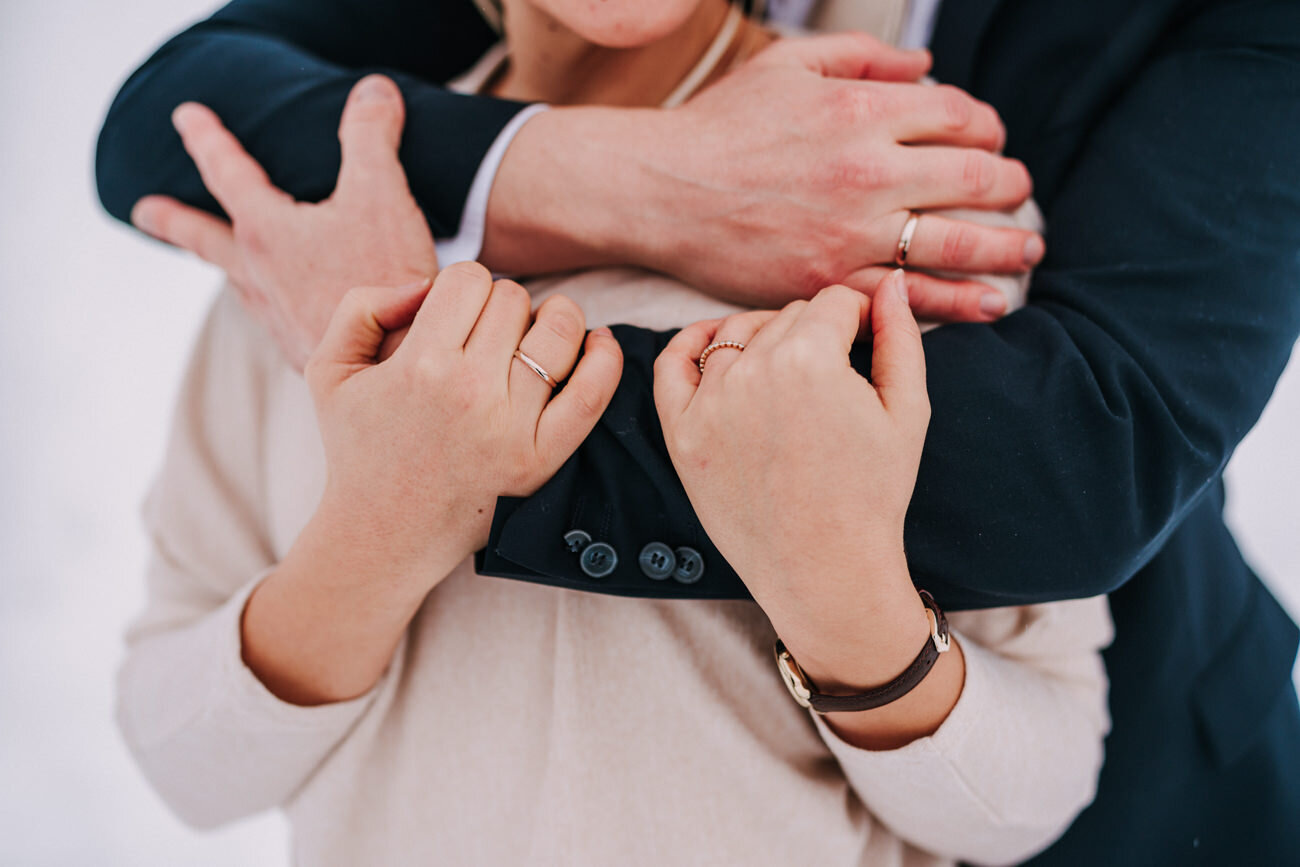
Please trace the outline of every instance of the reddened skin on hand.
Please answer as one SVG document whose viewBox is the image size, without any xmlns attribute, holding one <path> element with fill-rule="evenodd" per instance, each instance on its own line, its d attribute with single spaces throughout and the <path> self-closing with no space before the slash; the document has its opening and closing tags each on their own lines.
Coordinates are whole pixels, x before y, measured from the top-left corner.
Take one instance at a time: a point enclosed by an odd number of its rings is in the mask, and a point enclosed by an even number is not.
<svg viewBox="0 0 1300 867">
<path fill-rule="evenodd" d="M 362 79 L 348 98 L 339 127 L 343 163 L 334 193 L 322 203 L 299 203 L 273 185 L 262 168 L 208 107 L 185 102 L 173 112 L 173 122 L 209 191 L 229 217 L 229 222 L 163 196 L 148 196 L 138 202 L 132 212 L 132 222 L 154 237 L 190 251 L 225 271 L 246 307 L 268 327 L 289 363 L 300 369 L 318 343 L 335 308 L 346 291 L 356 285 L 403 285 L 434 276 L 438 268 L 434 243 L 422 213 L 409 190 L 398 152 L 405 115 L 401 92 L 389 78 L 373 74 Z"/>
</svg>

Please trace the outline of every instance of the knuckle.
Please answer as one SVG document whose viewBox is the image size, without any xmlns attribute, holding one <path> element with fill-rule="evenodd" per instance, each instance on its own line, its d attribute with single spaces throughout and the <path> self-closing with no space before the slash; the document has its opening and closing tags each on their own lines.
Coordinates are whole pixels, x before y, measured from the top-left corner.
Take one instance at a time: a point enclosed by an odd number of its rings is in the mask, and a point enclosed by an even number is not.
<svg viewBox="0 0 1300 867">
<path fill-rule="evenodd" d="M 470 261 L 464 261 L 447 266 L 440 271 L 434 283 L 441 283 L 457 285 L 491 284 L 491 275 L 487 268 L 478 262 Z"/>
<path fill-rule="evenodd" d="M 988 153 L 976 150 L 965 153 L 961 170 L 961 189 L 972 196 L 980 197 L 988 194 L 994 186 L 996 172 L 993 157 Z"/>
<path fill-rule="evenodd" d="M 448 412 L 455 414 L 465 414 L 470 412 L 481 395 L 486 394 L 487 383 L 483 382 L 483 376 L 469 364 L 453 370 L 443 358 L 433 353 L 419 353 L 406 368 L 408 388 L 412 393 L 435 394 Z"/>
<path fill-rule="evenodd" d="M 824 287 L 819 293 L 819 296 L 823 296 L 828 300 L 837 302 L 844 301 L 855 301 L 858 293 L 843 284 L 838 283 Z"/>
<path fill-rule="evenodd" d="M 696 438 L 692 431 L 681 426 L 672 428 L 671 432 L 665 431 L 676 459 L 690 459 L 694 456 Z"/>
<path fill-rule="evenodd" d="M 501 468 L 500 489 L 513 494 L 530 494 L 545 480 L 545 466 L 539 467 L 536 463 L 549 464 L 553 457 L 545 450 L 539 448 L 535 455 L 536 459 L 513 462 L 509 467 Z"/>
<path fill-rule="evenodd" d="M 962 130 L 972 122 L 974 112 L 970 97 L 963 91 L 953 85 L 940 85 L 937 89 L 945 125 L 951 130 Z"/>
<path fill-rule="evenodd" d="M 576 316 L 585 326 L 585 316 L 580 305 L 567 295 L 561 294 L 557 294 L 549 297 L 543 302 L 543 307 L 548 307 L 557 309 L 569 315 Z"/>
<path fill-rule="evenodd" d="M 848 153 L 842 153 L 837 157 L 826 161 L 827 181 L 835 189 L 847 188 L 861 190 L 874 190 L 891 188 L 897 185 L 899 172 L 893 160 L 878 154 L 874 159 L 864 159 Z"/>
<path fill-rule="evenodd" d="M 527 309 L 531 304 L 531 297 L 525 288 L 513 280 L 499 280 L 492 284 L 492 295 L 510 305 Z"/>
<path fill-rule="evenodd" d="M 957 268 L 970 260 L 975 252 L 977 245 L 976 233 L 972 228 L 964 224 L 959 223 L 949 227 L 944 236 L 939 253 L 939 258 L 942 268 Z"/>
<path fill-rule="evenodd" d="M 796 371 L 806 370 L 817 367 L 819 353 L 818 348 L 805 338 L 797 337 L 790 337 L 782 342 L 778 350 L 774 353 L 779 367 L 787 371 Z"/>
<path fill-rule="evenodd" d="M 797 57 L 801 47 L 800 42 L 803 40 L 793 39 L 781 39 L 771 43 L 760 52 L 759 56 L 767 60 L 783 60 L 788 58 Z"/>
<path fill-rule="evenodd" d="M 725 321 L 723 327 L 719 330 L 719 334 L 737 334 L 742 336 L 754 333 L 767 316 L 767 311 L 749 311 L 744 313 L 734 314 Z"/>
<path fill-rule="evenodd" d="M 881 41 L 869 33 L 862 31 L 849 31 L 846 35 L 856 43 L 859 49 L 876 53 L 880 52 L 884 45 Z"/>
<path fill-rule="evenodd" d="M 1018 160 L 1005 160 L 1012 168 L 1015 180 L 1012 185 L 1018 198 L 1025 198 L 1032 192 L 1033 184 L 1032 178 L 1026 165 L 1022 162 Z"/>
<path fill-rule="evenodd" d="M 1025 263 L 1025 248 L 1030 237 L 1030 233 L 1008 232 L 1000 236 L 997 242 L 999 269 L 1004 271 L 1011 272 L 1022 270 Z"/>
<path fill-rule="evenodd" d="M 879 90 L 863 86 L 855 86 L 849 84 L 832 89 L 828 97 L 830 112 L 835 123 L 863 124 L 880 119 L 888 110 L 889 99 Z"/>
<path fill-rule="evenodd" d="M 801 293 L 807 297 L 812 297 L 823 288 L 834 282 L 840 275 L 839 270 L 834 267 L 831 262 L 823 259 L 806 262 L 799 286 Z"/>
<path fill-rule="evenodd" d="M 601 414 L 604 408 L 604 397 L 600 390 L 593 385 L 583 382 L 571 383 L 565 389 L 570 391 L 570 406 L 575 416 L 585 420 L 596 418 Z"/>
<path fill-rule="evenodd" d="M 264 254 L 267 250 L 267 240 L 265 231 L 256 223 L 245 219 L 232 222 L 232 235 L 237 245 L 252 254 Z"/>
<path fill-rule="evenodd" d="M 341 319 L 354 320 L 364 313 L 368 307 L 368 294 L 363 288 L 357 287 L 347 291 L 337 305 L 335 315 Z"/>
<path fill-rule="evenodd" d="M 538 319 L 537 325 L 545 329 L 547 333 L 557 340 L 567 345 L 576 344 L 582 340 L 585 330 L 579 317 L 566 310 L 551 309 Z"/>
</svg>

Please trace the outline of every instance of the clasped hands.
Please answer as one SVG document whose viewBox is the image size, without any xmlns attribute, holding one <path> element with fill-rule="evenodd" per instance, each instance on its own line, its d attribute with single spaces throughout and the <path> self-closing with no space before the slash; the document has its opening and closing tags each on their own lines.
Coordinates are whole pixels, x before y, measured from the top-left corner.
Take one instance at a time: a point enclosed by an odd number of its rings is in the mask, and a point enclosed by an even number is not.
<svg viewBox="0 0 1300 867">
<path fill-rule="evenodd" d="M 552 298 L 532 316 L 526 291 L 474 264 L 453 265 L 437 276 L 433 243 L 396 155 L 402 127 L 401 97 L 390 80 L 371 75 L 350 96 L 340 128 L 343 159 L 336 192 L 322 204 L 299 204 L 276 188 L 211 111 L 191 103 L 176 110 L 175 123 L 211 192 L 230 216 L 231 224 L 160 196 L 143 199 L 132 215 L 138 226 L 225 269 L 248 306 L 268 325 L 291 363 L 302 364 L 317 407 L 328 463 L 327 491 L 317 516 L 351 544 L 367 544 L 391 566 L 393 591 L 422 597 L 469 553 L 483 546 L 496 496 L 528 494 L 540 487 L 583 441 L 611 399 L 621 372 L 621 352 L 608 330 L 586 333 L 581 309 L 565 298 Z M 818 683 L 869 682 L 902 669 L 928 631 L 902 555 L 902 527 L 928 423 L 923 350 L 912 310 L 976 319 L 983 287 L 893 272 L 870 262 L 861 267 L 887 274 L 872 286 L 833 286 L 775 312 L 756 312 L 686 327 L 656 363 L 655 395 L 670 455 L 706 531 L 737 570 L 788 645 Z M 972 270 L 1021 270 L 1036 235 L 933 219 L 934 232 L 963 240 L 916 238 L 911 261 L 948 265 L 963 251 Z M 1029 194 L 1013 163 L 978 151 L 952 155 L 969 198 L 949 203 L 1012 206 Z M 948 109 L 934 123 L 999 147 L 1003 135 L 992 111 L 953 91 L 923 88 Z M 871 382 L 848 364 L 849 347 L 865 332 L 876 342 Z M 820 76 L 806 44 L 761 67 Z M 557 393 L 513 356 L 517 346 L 566 384 Z M 713 340 L 736 340 L 748 348 L 714 355 L 701 375 L 694 361 Z M 908 68 L 891 49 L 875 44 L 875 69 Z M 919 148 L 932 163 L 954 148 Z M 916 634 L 902 659 L 897 635 Z M 864 671 L 861 659 L 877 660 L 879 672 Z M 891 91 L 879 103 L 897 105 L 901 94 Z M 889 114 L 879 108 L 878 127 L 888 126 Z M 351 290 L 357 284 L 402 286 Z"/>
</svg>

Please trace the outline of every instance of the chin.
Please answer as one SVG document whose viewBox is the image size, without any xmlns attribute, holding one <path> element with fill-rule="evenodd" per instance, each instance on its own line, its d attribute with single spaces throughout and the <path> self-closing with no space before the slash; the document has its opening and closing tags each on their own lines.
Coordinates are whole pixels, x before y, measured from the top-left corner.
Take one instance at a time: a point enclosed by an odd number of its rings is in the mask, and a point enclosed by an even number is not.
<svg viewBox="0 0 1300 867">
<path fill-rule="evenodd" d="M 644 46 L 664 38 L 685 24 L 706 0 L 534 0 L 536 5 L 583 39 L 608 48 L 632 48 Z"/>
</svg>

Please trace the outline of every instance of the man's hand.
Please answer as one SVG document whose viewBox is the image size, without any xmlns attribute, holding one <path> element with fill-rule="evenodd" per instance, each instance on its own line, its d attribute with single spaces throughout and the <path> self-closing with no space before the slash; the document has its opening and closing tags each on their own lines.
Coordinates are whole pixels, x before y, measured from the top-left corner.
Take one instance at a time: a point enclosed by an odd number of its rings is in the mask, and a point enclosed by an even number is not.
<svg viewBox="0 0 1300 867">
<path fill-rule="evenodd" d="M 483 259 L 493 269 L 529 274 L 600 263 L 636 264 L 664 271 L 725 299 L 772 308 L 836 282 L 872 293 L 892 264 L 908 211 L 958 207 L 1005 209 L 1020 205 L 1031 193 L 1031 179 L 1022 163 L 997 156 L 1006 134 L 993 108 L 954 88 L 916 83 L 929 68 L 928 52 L 901 52 L 859 33 L 779 41 L 680 107 L 671 111 L 559 107 L 526 123 L 506 154 L 491 194 Z M 1028 231 L 984 227 L 931 214 L 919 221 L 907 265 L 971 273 L 1026 271 L 1042 258 L 1042 237 Z M 982 284 L 938 279 L 910 271 L 909 289 L 916 314 L 930 319 L 987 321 L 1004 312 L 1003 296 Z"/>
<path fill-rule="evenodd" d="M 206 106 L 183 104 L 173 114 L 174 123 L 206 186 L 231 218 L 229 223 L 164 196 L 145 196 L 132 212 L 133 224 L 157 238 L 189 250 L 226 271 L 245 303 L 268 326 L 288 360 L 299 370 L 320 340 L 336 306 L 347 290 L 358 285 L 403 285 L 432 277 L 437 269 L 435 247 L 424 217 L 411 195 L 397 153 L 405 118 L 400 92 L 390 79 L 375 75 L 364 79 L 355 86 L 345 107 L 339 129 L 343 160 L 335 193 L 319 204 L 299 203 L 272 185 L 266 174 Z"/>
</svg>

